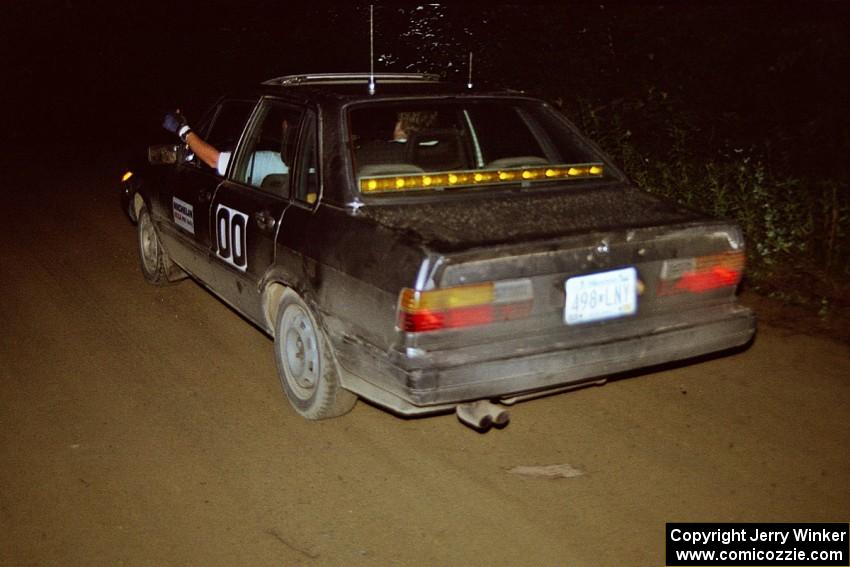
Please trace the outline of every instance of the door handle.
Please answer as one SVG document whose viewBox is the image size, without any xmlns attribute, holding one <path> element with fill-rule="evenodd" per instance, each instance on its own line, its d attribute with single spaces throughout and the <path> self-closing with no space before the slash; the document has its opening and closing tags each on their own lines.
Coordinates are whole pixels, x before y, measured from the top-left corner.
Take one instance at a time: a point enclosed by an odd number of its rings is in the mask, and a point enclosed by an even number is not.
<svg viewBox="0 0 850 567">
<path fill-rule="evenodd" d="M 198 201 L 201 203 L 208 202 L 211 200 L 212 194 L 209 190 L 203 189 L 205 190 L 201 190 L 198 194 Z"/>
<path fill-rule="evenodd" d="M 274 216 L 267 210 L 262 210 L 254 213 L 254 218 L 257 225 L 260 229 L 264 231 L 271 232 L 275 229 L 276 224 L 276 220 Z"/>
</svg>

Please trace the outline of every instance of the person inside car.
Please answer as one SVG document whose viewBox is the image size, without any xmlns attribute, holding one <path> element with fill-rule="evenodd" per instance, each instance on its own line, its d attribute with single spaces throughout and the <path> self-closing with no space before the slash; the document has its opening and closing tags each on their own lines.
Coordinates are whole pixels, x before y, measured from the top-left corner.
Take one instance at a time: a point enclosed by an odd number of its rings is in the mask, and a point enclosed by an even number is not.
<svg viewBox="0 0 850 567">
<path fill-rule="evenodd" d="M 412 111 L 410 112 L 398 112 L 393 131 L 393 136 L 391 140 L 376 140 L 363 144 L 357 151 L 358 167 L 375 164 L 393 164 L 404 163 L 407 158 L 407 148 L 406 143 L 410 136 L 419 131 L 430 127 L 436 122 L 437 112 Z"/>
<path fill-rule="evenodd" d="M 427 128 L 431 127 L 436 120 L 437 116 L 437 112 L 399 112 L 398 119 L 394 127 L 393 137 L 393 141 L 397 143 L 406 143 L 409 137 L 414 133 Z"/>
<path fill-rule="evenodd" d="M 207 142 L 191 129 L 184 115 L 178 111 L 167 113 L 162 124 L 163 128 L 179 136 L 180 138 L 199 159 L 209 166 L 217 170 L 220 175 L 224 175 L 232 155 L 233 151 L 221 151 Z M 262 178 L 267 175 L 276 174 L 287 174 L 289 170 L 288 166 L 284 163 L 279 152 L 275 151 L 260 150 L 253 153 L 252 158 L 252 167 L 257 177 Z M 289 125 L 284 121 L 282 127 L 284 140 Z"/>
</svg>

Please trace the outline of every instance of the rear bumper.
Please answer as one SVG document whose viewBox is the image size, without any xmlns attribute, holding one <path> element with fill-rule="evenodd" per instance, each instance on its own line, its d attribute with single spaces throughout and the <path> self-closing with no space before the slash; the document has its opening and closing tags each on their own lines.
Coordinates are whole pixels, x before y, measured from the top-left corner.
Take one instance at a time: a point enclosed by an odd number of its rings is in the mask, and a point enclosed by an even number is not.
<svg viewBox="0 0 850 567">
<path fill-rule="evenodd" d="M 397 413 L 408 415 L 444 410 L 459 402 L 478 399 L 502 398 L 535 391 L 553 390 L 592 381 L 606 375 L 698 356 L 743 345 L 753 337 L 755 330 L 755 317 L 749 309 L 733 303 L 687 314 L 686 321 L 670 321 L 622 338 L 572 346 L 547 336 L 536 340 L 546 342 L 547 348 L 531 344 L 525 349 L 533 354 L 520 355 L 506 344 L 493 343 L 466 350 L 463 357 L 448 357 L 440 364 L 410 369 L 416 362 L 403 357 L 392 365 L 384 353 L 369 353 L 362 344 L 346 343 L 338 349 L 345 387 Z"/>
</svg>

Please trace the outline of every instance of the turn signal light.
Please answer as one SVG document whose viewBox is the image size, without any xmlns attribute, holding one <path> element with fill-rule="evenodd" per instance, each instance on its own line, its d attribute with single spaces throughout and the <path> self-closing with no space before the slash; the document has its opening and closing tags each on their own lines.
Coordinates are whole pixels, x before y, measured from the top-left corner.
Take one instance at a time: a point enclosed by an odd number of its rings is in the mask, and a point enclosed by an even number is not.
<svg viewBox="0 0 850 567">
<path fill-rule="evenodd" d="M 122 182 L 126 182 L 127 181 L 133 176 L 133 172 L 132 171 L 128 171 L 126 172 L 125 172 L 121 179 Z"/>
<path fill-rule="evenodd" d="M 398 327 L 405 332 L 421 332 L 483 325 L 503 321 L 524 318 L 530 314 L 533 301 L 533 292 L 531 281 L 527 279 L 519 279 L 451 287 L 426 291 L 419 291 L 408 288 L 402 290 L 399 297 L 398 318 Z"/>
</svg>

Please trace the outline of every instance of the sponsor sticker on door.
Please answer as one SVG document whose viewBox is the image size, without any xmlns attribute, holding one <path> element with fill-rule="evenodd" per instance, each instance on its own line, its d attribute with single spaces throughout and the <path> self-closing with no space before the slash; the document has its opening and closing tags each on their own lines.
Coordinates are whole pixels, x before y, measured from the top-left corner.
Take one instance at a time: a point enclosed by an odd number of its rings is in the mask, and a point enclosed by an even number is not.
<svg viewBox="0 0 850 567">
<path fill-rule="evenodd" d="M 173 218 L 176 225 L 194 235 L 194 214 L 192 205 L 176 197 L 173 197 L 172 202 Z"/>
</svg>

